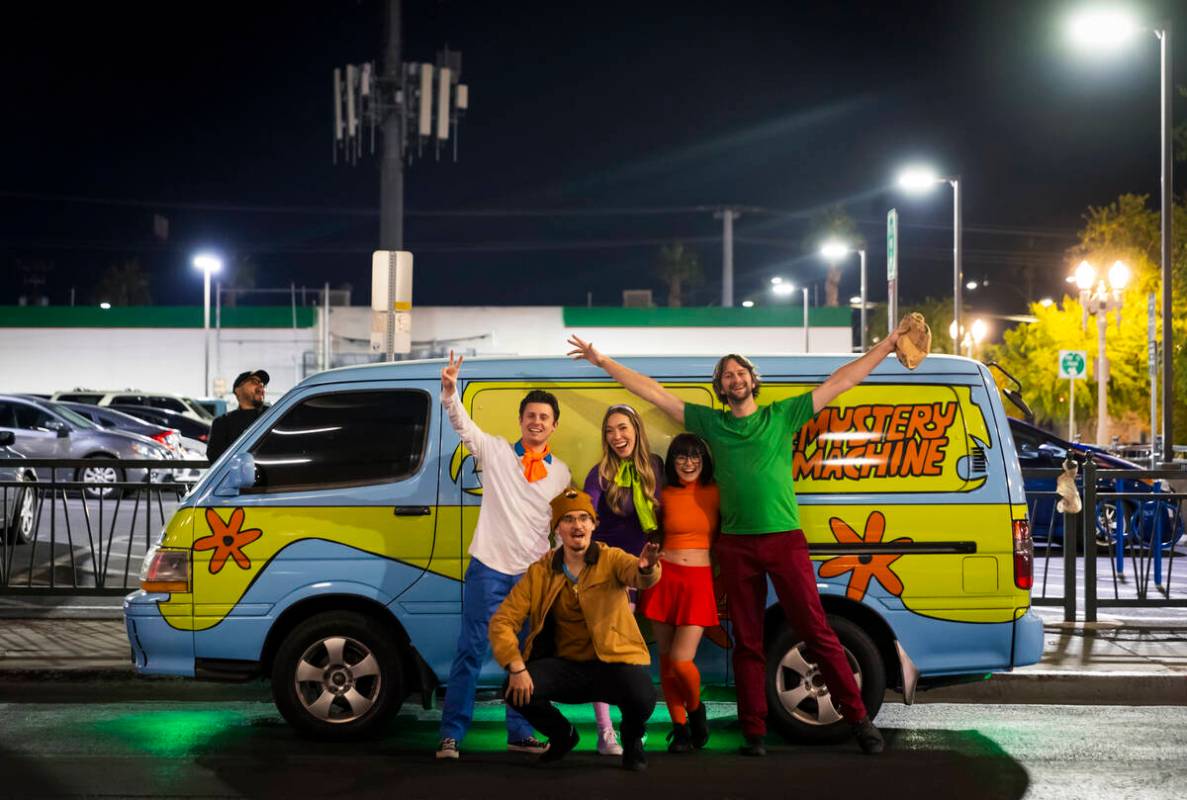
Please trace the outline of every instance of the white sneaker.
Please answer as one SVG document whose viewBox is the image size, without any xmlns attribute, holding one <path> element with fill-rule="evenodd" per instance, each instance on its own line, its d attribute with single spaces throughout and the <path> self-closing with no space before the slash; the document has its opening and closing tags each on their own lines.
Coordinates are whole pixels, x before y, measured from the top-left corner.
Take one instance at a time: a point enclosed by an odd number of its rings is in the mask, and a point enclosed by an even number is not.
<svg viewBox="0 0 1187 800">
<path fill-rule="evenodd" d="M 619 743 L 612 727 L 598 730 L 597 751 L 600 755 L 611 756 L 621 756 L 623 753 L 623 748 Z"/>
</svg>

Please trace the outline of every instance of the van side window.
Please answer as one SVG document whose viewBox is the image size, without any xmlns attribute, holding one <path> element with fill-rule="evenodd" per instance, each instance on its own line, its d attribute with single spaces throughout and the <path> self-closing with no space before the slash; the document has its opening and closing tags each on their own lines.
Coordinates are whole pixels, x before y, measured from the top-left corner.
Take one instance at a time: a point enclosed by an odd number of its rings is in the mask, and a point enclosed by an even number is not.
<svg viewBox="0 0 1187 800">
<path fill-rule="evenodd" d="M 252 448 L 257 468 L 256 491 L 271 492 L 393 482 L 411 475 L 420 465 L 425 450 L 430 398 L 426 392 L 410 390 L 369 390 L 321 394 L 306 398 L 290 409 Z"/>
</svg>

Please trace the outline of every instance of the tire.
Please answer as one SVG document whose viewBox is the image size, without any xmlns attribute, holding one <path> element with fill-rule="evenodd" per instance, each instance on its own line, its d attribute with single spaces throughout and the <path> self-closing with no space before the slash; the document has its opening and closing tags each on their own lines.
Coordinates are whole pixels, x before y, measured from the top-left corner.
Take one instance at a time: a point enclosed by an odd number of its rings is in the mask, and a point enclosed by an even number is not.
<svg viewBox="0 0 1187 800">
<path fill-rule="evenodd" d="M 353 612 L 327 612 L 308 618 L 289 633 L 278 648 L 272 667 L 271 683 L 274 701 L 282 715 L 301 734 L 315 739 L 337 741 L 361 738 L 376 733 L 403 699 L 403 679 L 399 649 L 390 632 L 373 619 Z"/>
<path fill-rule="evenodd" d="M 815 664 L 808 661 L 802 655 L 803 641 L 785 624 L 768 649 L 767 656 L 766 691 L 769 724 L 791 741 L 810 744 L 836 742 L 851 736 L 850 727 L 837 712 Z M 829 614 L 828 621 L 836 633 L 854 671 L 869 717 L 873 719 L 880 708 L 886 688 L 886 672 L 884 662 L 878 648 L 861 627 L 844 618 Z"/>
<path fill-rule="evenodd" d="M 15 498 L 9 519 L 5 520 L 5 536 L 10 543 L 17 545 L 30 544 L 34 538 L 34 526 L 36 522 L 36 508 L 37 494 L 34 487 L 22 487 L 15 490 Z"/>
<path fill-rule="evenodd" d="M 80 482 L 105 483 L 116 483 L 124 481 L 125 475 L 123 469 L 106 464 L 97 464 L 93 467 L 84 467 L 76 470 L 75 480 Z M 99 499 L 111 499 L 118 496 L 122 490 L 115 487 L 92 486 L 82 489 L 82 493 L 88 498 Z"/>
</svg>

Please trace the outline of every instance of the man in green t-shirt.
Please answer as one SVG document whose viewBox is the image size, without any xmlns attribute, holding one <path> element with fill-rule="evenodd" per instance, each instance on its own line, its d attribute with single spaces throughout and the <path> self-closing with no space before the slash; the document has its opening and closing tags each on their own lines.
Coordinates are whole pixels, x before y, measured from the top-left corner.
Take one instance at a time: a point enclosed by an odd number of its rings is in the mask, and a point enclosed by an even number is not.
<svg viewBox="0 0 1187 800">
<path fill-rule="evenodd" d="M 728 596 L 735 643 L 733 658 L 739 719 L 746 740 L 739 752 L 752 756 L 765 756 L 766 703 L 763 625 L 769 576 L 787 619 L 814 655 L 829 691 L 865 754 L 882 753 L 884 739 L 869 718 L 846 656 L 823 610 L 799 517 L 792 476 L 793 436 L 808 420 L 841 393 L 861 383 L 877 365 L 894 352 L 898 337 L 908 329 L 905 322 L 868 352 L 839 368 L 813 391 L 763 406 L 756 403 L 762 381 L 750 360 L 734 353 L 721 358 L 714 369 L 713 388 L 719 399 L 729 407 L 724 413 L 679 399 L 654 380 L 620 364 L 576 336 L 569 338 L 570 356 L 585 359 L 707 441 L 712 451 L 721 498 L 721 535 L 715 547 L 722 582 Z"/>
</svg>

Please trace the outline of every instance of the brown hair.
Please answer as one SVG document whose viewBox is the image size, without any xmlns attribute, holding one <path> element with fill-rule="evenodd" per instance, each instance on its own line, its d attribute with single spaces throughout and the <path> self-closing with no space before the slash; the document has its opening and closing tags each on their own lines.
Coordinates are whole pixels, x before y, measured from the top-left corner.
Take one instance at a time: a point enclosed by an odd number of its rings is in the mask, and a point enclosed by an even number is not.
<svg viewBox="0 0 1187 800">
<path fill-rule="evenodd" d="M 631 490 L 627 487 L 618 486 L 615 480 L 622 460 L 609 445 L 606 435 L 606 426 L 611 415 L 620 414 L 626 416 L 635 430 L 636 442 L 631 458 L 639 477 L 645 494 L 653 503 L 658 503 L 656 494 L 657 478 L 652 464 L 650 447 L 642 421 L 637 411 L 628 405 L 615 405 L 608 408 L 603 417 L 601 428 L 603 454 L 598 466 L 599 483 L 603 488 L 608 507 L 616 514 L 623 515 L 627 498 L 631 496 Z"/>
<path fill-rule="evenodd" d="M 724 403 L 729 403 L 722 385 L 722 375 L 724 371 L 726 362 L 732 360 L 749 371 L 753 384 L 753 396 L 757 398 L 761 384 L 761 377 L 753 363 L 744 356 L 732 353 L 724 356 L 718 361 L 714 368 L 712 382 L 713 389 L 719 400 Z"/>
</svg>

